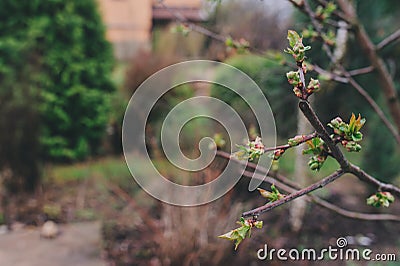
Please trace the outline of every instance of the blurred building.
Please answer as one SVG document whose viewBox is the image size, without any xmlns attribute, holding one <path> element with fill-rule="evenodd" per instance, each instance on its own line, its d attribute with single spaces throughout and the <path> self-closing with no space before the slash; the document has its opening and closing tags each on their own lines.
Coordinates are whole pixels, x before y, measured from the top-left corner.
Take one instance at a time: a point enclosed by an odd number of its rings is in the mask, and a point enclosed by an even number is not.
<svg viewBox="0 0 400 266">
<path fill-rule="evenodd" d="M 159 4 L 159 0 L 98 0 L 101 13 L 107 29 L 107 39 L 113 44 L 115 56 L 119 60 L 126 60 L 130 58 L 140 49 L 151 49 L 151 43 L 153 26 L 165 25 L 172 21 L 176 20 L 175 14 L 180 14 L 190 21 L 199 21 L 203 20 L 202 11 L 202 0 L 165 0 L 163 1 L 167 8 Z"/>
</svg>

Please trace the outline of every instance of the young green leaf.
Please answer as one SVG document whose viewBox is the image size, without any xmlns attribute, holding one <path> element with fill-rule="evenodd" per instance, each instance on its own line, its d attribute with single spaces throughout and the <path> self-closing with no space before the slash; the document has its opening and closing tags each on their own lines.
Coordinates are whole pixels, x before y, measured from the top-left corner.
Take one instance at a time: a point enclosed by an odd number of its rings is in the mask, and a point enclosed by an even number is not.
<svg viewBox="0 0 400 266">
<path fill-rule="evenodd" d="M 269 191 L 259 188 L 257 188 L 260 194 L 265 198 L 269 200 L 269 202 L 273 202 L 283 198 L 286 196 L 282 194 L 281 194 L 277 188 L 276 188 L 274 184 L 272 184 L 271 187 L 271 191 Z"/>
<path fill-rule="evenodd" d="M 297 32 L 293 30 L 288 30 L 288 33 L 287 38 L 289 41 L 289 45 L 293 48 L 296 44 L 297 43 L 302 40 L 301 39 L 301 38 Z"/>
<path fill-rule="evenodd" d="M 242 216 L 239 221 L 237 223 L 242 226 L 238 228 L 232 230 L 222 235 L 218 236 L 219 238 L 226 239 L 232 241 L 234 241 L 235 246 L 235 250 L 236 250 L 241 242 L 247 237 L 251 237 L 251 228 L 255 227 L 261 229 L 263 225 L 263 221 L 257 221 L 254 219 L 245 220 Z"/>
</svg>

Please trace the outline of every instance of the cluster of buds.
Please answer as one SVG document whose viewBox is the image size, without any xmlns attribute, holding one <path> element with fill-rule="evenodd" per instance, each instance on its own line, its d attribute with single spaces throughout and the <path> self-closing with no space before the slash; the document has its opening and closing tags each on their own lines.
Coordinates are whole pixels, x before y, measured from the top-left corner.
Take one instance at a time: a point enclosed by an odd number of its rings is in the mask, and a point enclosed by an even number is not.
<svg viewBox="0 0 400 266">
<path fill-rule="evenodd" d="M 305 74 L 307 71 L 307 67 L 304 61 L 306 57 L 304 52 L 312 48 L 309 46 L 304 46 L 302 39 L 297 32 L 289 30 L 288 33 L 288 38 L 291 48 L 287 48 L 285 51 L 293 56 L 299 69 L 298 71 L 291 71 L 286 74 L 289 83 L 294 86 L 293 91 L 296 96 L 301 99 L 305 99 L 313 93 L 320 89 L 320 85 L 319 81 L 315 79 L 311 79 L 307 87 L 302 83 L 305 83 L 304 78 L 301 78 L 301 74 Z"/>
<path fill-rule="evenodd" d="M 227 39 L 226 37 L 225 43 L 226 47 L 236 50 L 239 53 L 243 53 L 247 51 L 249 49 L 250 45 L 249 41 L 243 38 L 238 39 L 240 40 L 235 40 L 230 37 L 228 37 Z"/>
<path fill-rule="evenodd" d="M 342 146 L 346 148 L 347 151 L 352 152 L 357 152 L 361 151 L 362 148 L 361 145 L 353 141 L 343 140 L 341 142 Z"/>
<path fill-rule="evenodd" d="M 325 155 L 318 155 L 316 156 L 312 156 L 309 161 L 308 164 L 309 168 L 312 170 L 319 171 L 323 165 L 328 156 Z"/>
<path fill-rule="evenodd" d="M 274 151 L 273 154 L 273 160 L 279 160 L 282 155 L 284 154 L 285 150 L 286 149 L 278 149 Z"/>
<path fill-rule="evenodd" d="M 289 84 L 293 85 L 293 91 L 296 96 L 296 97 L 301 98 L 303 97 L 303 95 L 302 91 L 303 85 L 300 79 L 300 75 L 299 74 L 297 71 L 291 71 L 286 74 Z"/>
<path fill-rule="evenodd" d="M 309 148 L 305 150 L 303 150 L 303 154 L 309 154 L 313 155 L 310 159 L 308 163 L 309 166 L 311 170 L 314 170 L 319 171 L 323 165 L 327 158 L 327 152 L 323 140 L 318 137 L 317 137 L 305 142 L 307 143 Z"/>
<path fill-rule="evenodd" d="M 366 120 L 359 115 L 357 119 L 353 113 L 348 124 L 346 123 L 339 117 L 334 119 L 327 125 L 333 128 L 334 134 L 332 137 L 338 136 L 341 143 L 348 151 L 353 152 L 357 152 L 361 150 L 361 146 L 359 143 L 363 137 L 362 133 L 359 131 L 363 126 L 365 124 Z"/>
<path fill-rule="evenodd" d="M 308 95 L 310 95 L 315 92 L 319 91 L 320 87 L 320 83 L 319 80 L 318 80 L 311 78 L 311 79 L 307 87 L 306 91 Z"/>
<path fill-rule="evenodd" d="M 377 193 L 371 196 L 367 199 L 367 204 L 376 207 L 389 207 L 390 203 L 393 203 L 394 201 L 394 196 L 389 192 L 377 192 Z"/>
<path fill-rule="evenodd" d="M 265 150 L 264 144 L 262 142 L 261 138 L 257 136 L 255 140 L 253 141 L 249 141 L 247 145 L 246 146 L 238 145 L 236 146 L 240 149 L 232 155 L 240 160 L 247 160 L 247 159 L 251 161 L 255 159 L 258 159 L 260 156 L 264 154 Z"/>
<path fill-rule="evenodd" d="M 332 2 L 328 2 L 326 6 L 327 7 L 319 6 L 317 8 L 315 14 L 316 19 L 323 21 L 329 18 L 334 11 L 336 10 L 337 6 Z"/>
</svg>

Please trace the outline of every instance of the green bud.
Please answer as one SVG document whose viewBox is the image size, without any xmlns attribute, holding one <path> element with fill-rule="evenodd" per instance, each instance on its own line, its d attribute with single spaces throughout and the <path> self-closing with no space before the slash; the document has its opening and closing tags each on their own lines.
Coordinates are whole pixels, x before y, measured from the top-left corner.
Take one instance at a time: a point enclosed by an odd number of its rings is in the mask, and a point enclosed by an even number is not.
<svg viewBox="0 0 400 266">
<path fill-rule="evenodd" d="M 394 201 L 394 196 L 389 192 L 377 192 L 376 194 L 372 195 L 368 198 L 367 199 L 367 205 L 370 205 L 376 207 L 389 207 L 390 203 L 393 203 Z"/>
<path fill-rule="evenodd" d="M 286 74 L 289 84 L 296 86 L 301 83 L 300 78 L 300 76 L 298 72 L 296 71 L 291 71 Z"/>
<path fill-rule="evenodd" d="M 316 80 L 312 78 L 311 79 L 308 86 L 307 87 L 307 92 L 308 94 L 312 94 L 314 92 L 319 91 L 320 87 L 320 83 L 319 80 Z"/>
</svg>

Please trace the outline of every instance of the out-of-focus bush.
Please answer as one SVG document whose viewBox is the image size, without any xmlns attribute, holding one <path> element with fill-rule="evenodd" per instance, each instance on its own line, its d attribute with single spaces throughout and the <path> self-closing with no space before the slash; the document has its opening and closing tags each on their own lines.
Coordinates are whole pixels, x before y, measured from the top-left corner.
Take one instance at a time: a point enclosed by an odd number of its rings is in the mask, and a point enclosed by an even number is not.
<svg viewBox="0 0 400 266">
<path fill-rule="evenodd" d="M 2 22 L 0 26 L 0 84 L 4 95 L 8 90 L 10 95 L 14 95 L 11 101 L 18 103 L 18 97 L 23 99 L 26 94 L 26 90 L 36 89 L 35 94 L 39 99 L 35 102 L 27 102 L 23 104 L 24 108 L 34 108 L 38 113 L 39 119 L 36 124 L 40 124 L 40 136 L 41 154 L 46 159 L 67 161 L 81 159 L 97 152 L 105 132 L 105 127 L 108 120 L 108 97 L 113 88 L 110 78 L 113 63 L 111 47 L 105 39 L 105 31 L 94 0 L 73 0 L 69 1 L 53 0 L 13 1 L 5 0 L 1 4 L 0 15 Z M 18 128 L 23 131 L 25 138 L 36 131 Z M 21 67 L 33 69 L 21 76 Z M 25 119 L 23 114 L 13 115 L 14 120 Z M 31 145 L 27 144 L 25 152 L 31 149 Z"/>
</svg>

